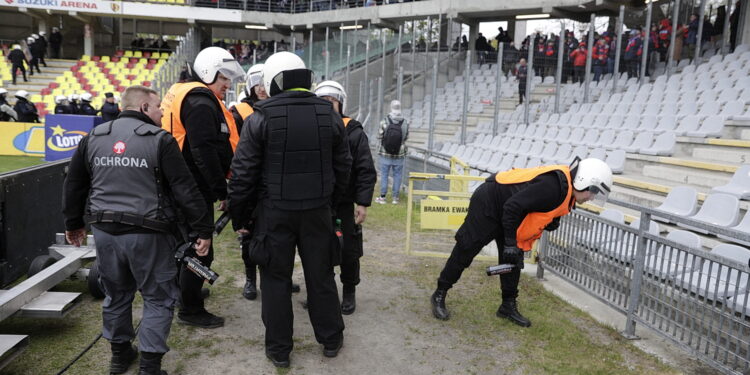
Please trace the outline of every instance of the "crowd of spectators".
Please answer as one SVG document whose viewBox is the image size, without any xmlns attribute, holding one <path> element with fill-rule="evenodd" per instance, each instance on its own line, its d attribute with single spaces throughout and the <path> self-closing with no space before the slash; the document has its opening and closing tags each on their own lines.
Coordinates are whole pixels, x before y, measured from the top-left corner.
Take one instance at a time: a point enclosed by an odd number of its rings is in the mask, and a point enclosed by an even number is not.
<svg viewBox="0 0 750 375">
<path fill-rule="evenodd" d="M 147 39 L 141 37 L 137 37 L 132 40 L 130 45 L 130 49 L 134 51 L 151 52 L 171 52 L 171 48 L 169 44 L 167 36 L 163 36 L 159 38 Z"/>
</svg>

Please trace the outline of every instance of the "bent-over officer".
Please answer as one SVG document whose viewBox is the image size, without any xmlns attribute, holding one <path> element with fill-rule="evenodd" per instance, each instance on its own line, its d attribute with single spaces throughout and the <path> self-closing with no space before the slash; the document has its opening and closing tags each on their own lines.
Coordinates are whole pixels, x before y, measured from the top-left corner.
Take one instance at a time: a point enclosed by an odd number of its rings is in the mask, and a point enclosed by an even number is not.
<svg viewBox="0 0 750 375">
<path fill-rule="evenodd" d="M 195 244 L 198 255 L 208 253 L 213 227 L 208 208 L 200 195 L 173 137 L 158 126 L 162 113 L 158 94 L 152 89 L 141 86 L 131 86 L 123 94 L 124 111 L 116 120 L 99 125 L 83 138 L 71 160 L 64 186 L 63 212 L 65 217 L 66 239 L 79 247 L 86 235 L 85 223 L 90 224 L 96 243 L 98 268 L 101 285 L 106 296 L 103 305 L 103 337 L 110 341 L 112 354 L 110 368 L 112 374 L 125 373 L 138 354 L 132 343 L 135 335 L 132 323 L 132 303 L 136 290 L 140 291 L 144 301 L 143 312 L 138 338 L 141 354 L 140 375 L 162 374 L 161 359 L 168 350 L 167 341 L 173 316 L 174 305 L 180 295 L 176 281 L 177 269 L 174 257 L 177 242 L 174 234 L 179 210 L 199 237 Z"/>
<path fill-rule="evenodd" d="M 341 255 L 333 248 L 334 236 L 333 226 L 335 201 L 346 189 L 351 163 L 344 125 L 329 103 L 310 92 L 313 76 L 299 56 L 289 52 L 279 52 L 268 58 L 263 71 L 263 83 L 270 98 L 256 104 L 254 113 L 244 122 L 240 143 L 235 152 L 229 186 L 229 210 L 235 230 L 244 235 L 253 221 L 253 236 L 249 247 L 250 258 L 259 265 L 261 278 L 262 319 L 266 328 L 265 337 L 266 354 L 276 367 L 288 367 L 293 344 L 293 318 L 291 298 L 292 276 L 296 246 L 302 261 L 308 296 L 309 316 L 318 342 L 324 345 L 323 355 L 335 358 L 343 344 L 343 323 L 333 269 Z"/>
<path fill-rule="evenodd" d="M 524 169 L 514 169 L 492 175 L 473 192 L 465 220 L 455 235 L 456 243 L 437 281 L 437 288 L 431 298 L 433 316 L 446 321 L 450 315 L 445 304 L 447 292 L 459 279 L 461 275 L 484 246 L 495 240 L 497 245 L 500 264 L 516 264 L 511 272 L 500 275 L 502 302 L 496 313 L 498 317 L 506 318 L 523 327 L 529 327 L 532 323 L 517 311 L 518 286 L 525 251 L 530 251 L 534 242 L 541 237 L 543 230 L 556 230 L 559 224 L 559 218 L 569 213 L 576 203 L 583 203 L 598 196 L 604 198 L 608 195 L 612 186 L 612 172 L 608 165 L 601 160 L 592 158 L 581 160 L 576 158 L 571 166 L 555 165 Z"/>
<path fill-rule="evenodd" d="M 315 92 L 318 96 L 331 102 L 335 111 L 341 115 L 347 134 L 349 147 L 352 158 L 352 165 L 348 187 L 336 208 L 337 218 L 341 220 L 341 226 L 343 237 L 343 243 L 340 279 L 342 283 L 342 296 L 341 309 L 343 314 L 348 315 L 353 313 L 356 308 L 355 288 L 360 282 L 360 258 L 363 254 L 362 224 L 366 220 L 367 208 L 371 205 L 377 174 L 372 157 L 368 138 L 360 122 L 345 115 L 347 94 L 344 89 L 337 81 L 324 81 L 317 86 Z"/>
</svg>

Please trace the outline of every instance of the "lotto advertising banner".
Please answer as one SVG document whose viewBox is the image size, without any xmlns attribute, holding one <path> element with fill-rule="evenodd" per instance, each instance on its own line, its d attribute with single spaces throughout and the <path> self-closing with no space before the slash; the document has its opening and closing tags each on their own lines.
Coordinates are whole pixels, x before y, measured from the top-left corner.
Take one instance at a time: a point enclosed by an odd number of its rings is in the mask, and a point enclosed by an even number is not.
<svg viewBox="0 0 750 375">
<path fill-rule="evenodd" d="M 37 123 L 0 122 L 0 155 L 19 156 L 44 156 L 45 151 L 44 142 L 44 125 Z"/>
<path fill-rule="evenodd" d="M 5 6 L 9 6 L 21 8 L 28 8 L 50 10 L 77 11 L 87 13 L 97 13 L 122 14 L 122 6 L 120 2 L 114 1 L 90 0 L 2 0 L 0 5 Z"/>
<path fill-rule="evenodd" d="M 45 161 L 53 161 L 71 157 L 78 145 L 81 139 L 88 134 L 93 127 L 103 122 L 101 117 L 84 116 L 74 115 L 46 115 L 45 126 Z"/>
</svg>

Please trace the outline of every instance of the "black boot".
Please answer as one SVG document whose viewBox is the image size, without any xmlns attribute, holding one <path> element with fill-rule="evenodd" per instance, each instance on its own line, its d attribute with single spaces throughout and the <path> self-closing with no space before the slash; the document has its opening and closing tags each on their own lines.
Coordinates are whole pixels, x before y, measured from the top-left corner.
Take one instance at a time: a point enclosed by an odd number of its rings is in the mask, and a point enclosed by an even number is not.
<svg viewBox="0 0 750 375">
<path fill-rule="evenodd" d="M 447 296 L 447 290 L 440 289 L 436 289 L 432 296 L 431 295 L 432 310 L 434 317 L 440 320 L 447 320 L 450 318 L 450 314 L 445 305 L 445 300 Z"/>
<path fill-rule="evenodd" d="M 346 315 L 350 315 L 354 312 L 356 308 L 355 289 L 354 287 L 350 287 L 344 286 L 342 296 L 342 301 L 341 306 L 342 314 Z"/>
<path fill-rule="evenodd" d="M 522 327 L 531 327 L 531 322 L 517 311 L 517 303 L 515 299 L 510 299 L 508 300 L 503 300 L 503 301 L 496 313 L 496 317 L 506 318 L 518 325 Z"/>
<path fill-rule="evenodd" d="M 141 352 L 141 359 L 140 364 L 139 371 L 138 375 L 167 375 L 167 371 L 161 370 L 161 361 L 164 354 L 163 353 L 159 353 Z"/>
<path fill-rule="evenodd" d="M 300 285 L 295 283 L 292 284 L 291 292 L 294 293 L 299 293 L 301 290 Z"/>
<path fill-rule="evenodd" d="M 111 343 L 111 350 L 112 354 L 110 364 L 110 374 L 122 374 L 126 372 L 137 357 L 137 348 L 129 342 L 125 343 Z"/>
<path fill-rule="evenodd" d="M 257 298 L 257 294 L 256 281 L 249 278 L 247 278 L 246 281 L 244 288 L 242 293 L 243 297 L 249 300 L 254 300 Z"/>
<path fill-rule="evenodd" d="M 178 323 L 188 325 L 190 325 L 202 328 L 216 328 L 224 326 L 224 318 L 215 315 L 210 313 L 204 309 L 196 313 L 186 313 L 181 310 L 178 314 Z"/>
</svg>

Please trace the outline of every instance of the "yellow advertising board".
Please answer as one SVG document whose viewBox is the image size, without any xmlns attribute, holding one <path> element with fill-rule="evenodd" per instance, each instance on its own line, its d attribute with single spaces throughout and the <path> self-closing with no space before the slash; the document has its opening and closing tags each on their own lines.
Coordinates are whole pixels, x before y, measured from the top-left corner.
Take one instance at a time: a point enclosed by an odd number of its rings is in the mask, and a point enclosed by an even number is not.
<svg viewBox="0 0 750 375">
<path fill-rule="evenodd" d="M 34 123 L 8 122 L 0 122 L 0 155 L 19 156 L 38 156 L 43 157 L 45 154 L 45 133 L 44 124 Z"/>
<path fill-rule="evenodd" d="M 463 223 L 468 211 L 469 203 L 469 199 L 436 200 L 426 199 L 422 199 L 420 203 L 420 217 L 421 229 L 443 229 L 454 230 L 459 228 Z"/>
</svg>

